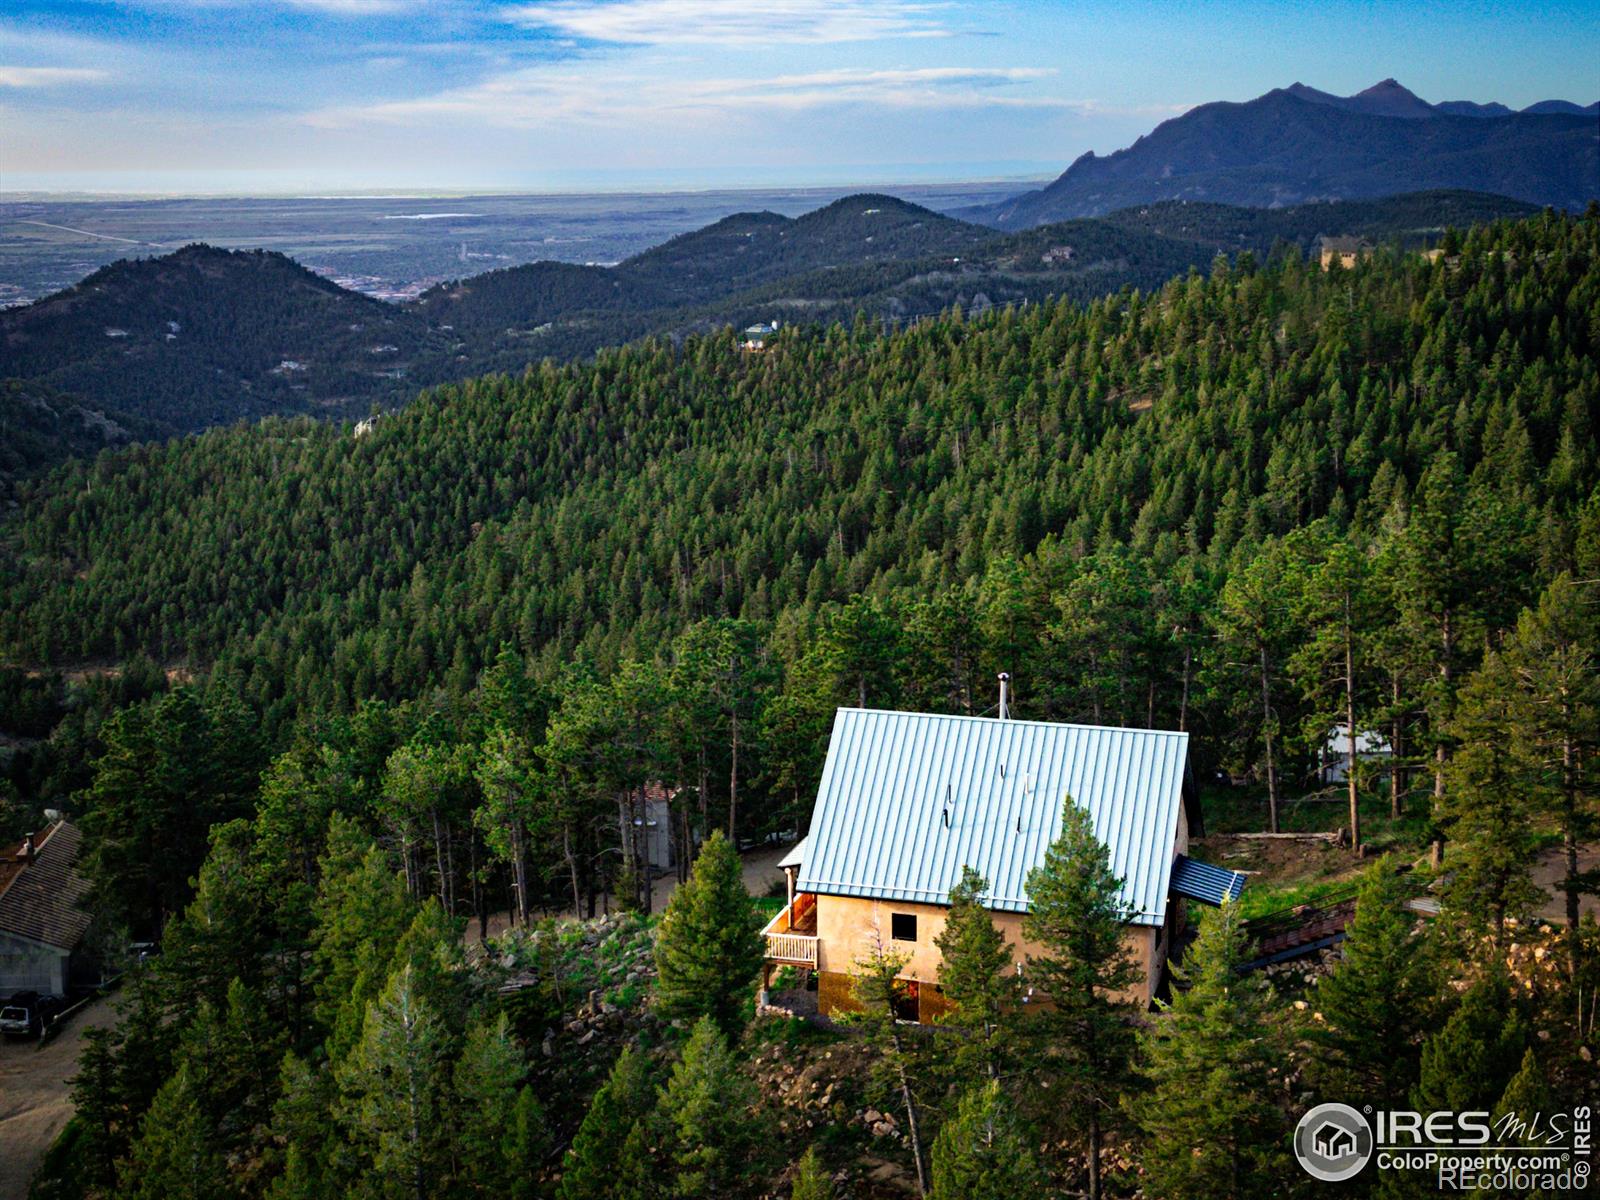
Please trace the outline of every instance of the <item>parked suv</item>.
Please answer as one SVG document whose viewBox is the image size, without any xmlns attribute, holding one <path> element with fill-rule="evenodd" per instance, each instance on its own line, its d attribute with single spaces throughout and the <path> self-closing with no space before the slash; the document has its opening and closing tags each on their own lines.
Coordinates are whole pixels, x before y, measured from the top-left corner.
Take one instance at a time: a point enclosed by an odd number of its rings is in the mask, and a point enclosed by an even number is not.
<svg viewBox="0 0 1600 1200">
<path fill-rule="evenodd" d="M 43 1025 L 60 1011 L 62 1004 L 58 997 L 41 995 L 30 991 L 15 994 L 0 1007 L 0 1034 L 8 1038 L 25 1038 L 38 1036 L 43 1029 Z"/>
</svg>

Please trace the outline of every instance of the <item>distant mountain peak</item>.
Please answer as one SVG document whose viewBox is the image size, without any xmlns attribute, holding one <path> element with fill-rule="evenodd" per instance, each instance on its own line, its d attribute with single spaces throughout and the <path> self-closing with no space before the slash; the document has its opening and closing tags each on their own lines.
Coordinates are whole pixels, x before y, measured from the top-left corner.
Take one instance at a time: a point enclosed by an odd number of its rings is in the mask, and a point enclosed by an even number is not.
<svg viewBox="0 0 1600 1200">
<path fill-rule="evenodd" d="M 1502 105 L 1457 101 L 1432 106 L 1391 76 L 1351 96 L 1337 96 L 1298 81 L 1249 101 L 1205 104 L 1164 122 L 1129 146 L 1103 157 L 1084 155 L 1048 186 L 990 207 L 982 217 L 1004 229 L 1017 229 L 1171 199 L 1277 207 L 1313 201 L 1373 197 L 1442 186 L 1505 195 L 1527 202 L 1580 210 L 1595 194 L 1597 151 L 1592 125 L 1585 129 L 1570 117 L 1592 111 L 1562 101 L 1543 102 L 1514 115 Z"/>
</svg>

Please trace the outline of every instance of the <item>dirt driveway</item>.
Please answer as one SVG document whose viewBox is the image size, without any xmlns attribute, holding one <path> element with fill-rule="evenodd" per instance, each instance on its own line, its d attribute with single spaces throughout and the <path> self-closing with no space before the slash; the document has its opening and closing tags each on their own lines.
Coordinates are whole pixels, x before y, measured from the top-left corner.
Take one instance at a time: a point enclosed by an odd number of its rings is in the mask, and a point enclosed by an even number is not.
<svg viewBox="0 0 1600 1200">
<path fill-rule="evenodd" d="M 1532 874 L 1535 883 L 1546 891 L 1550 898 L 1538 911 L 1540 916 L 1558 923 L 1565 923 L 1565 894 L 1555 886 L 1565 877 L 1565 856 L 1562 847 L 1551 847 L 1542 852 L 1534 865 Z M 1600 842 L 1579 846 L 1579 871 L 1589 871 L 1600 868 Z M 1585 895 L 1580 898 L 1580 913 L 1600 916 L 1600 897 Z"/>
<path fill-rule="evenodd" d="M 25 1200 L 31 1179 L 49 1146 L 69 1119 L 72 1109 L 68 1094 L 68 1081 L 76 1072 L 84 1031 L 113 1022 L 116 1014 L 111 1002 L 103 998 L 73 1016 L 63 1031 L 42 1049 L 33 1042 L 0 1041 L 0 1148 L 0 1200 Z"/>
</svg>

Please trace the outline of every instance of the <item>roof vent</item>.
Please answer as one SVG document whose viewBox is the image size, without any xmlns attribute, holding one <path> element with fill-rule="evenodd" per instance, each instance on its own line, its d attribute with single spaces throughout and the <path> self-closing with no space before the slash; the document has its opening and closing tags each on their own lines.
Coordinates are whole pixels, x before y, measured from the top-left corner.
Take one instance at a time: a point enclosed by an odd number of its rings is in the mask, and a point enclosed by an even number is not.
<svg viewBox="0 0 1600 1200">
<path fill-rule="evenodd" d="M 1011 677 L 1008 672 L 1000 672 L 998 676 L 999 688 L 998 720 L 1008 720 L 1008 694 Z"/>
</svg>

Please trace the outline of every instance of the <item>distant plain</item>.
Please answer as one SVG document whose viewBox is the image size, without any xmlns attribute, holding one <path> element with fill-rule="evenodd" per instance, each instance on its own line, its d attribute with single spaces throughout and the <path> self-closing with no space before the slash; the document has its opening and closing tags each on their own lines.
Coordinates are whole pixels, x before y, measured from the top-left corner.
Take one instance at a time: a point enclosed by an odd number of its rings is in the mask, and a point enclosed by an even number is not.
<svg viewBox="0 0 1600 1200">
<path fill-rule="evenodd" d="M 0 198 L 0 307 L 28 302 L 71 285 L 116 259 L 160 255 L 196 241 L 231 249 L 260 248 L 279 251 L 344 286 L 384 299 L 409 299 L 435 283 L 538 260 L 604 264 L 618 262 L 666 240 L 736 212 L 767 210 L 794 217 L 864 188 L 777 189 L 655 193 L 424 195 L 238 198 Z M 996 202 L 1028 188 L 1025 181 L 877 187 L 939 212 Z"/>
</svg>

